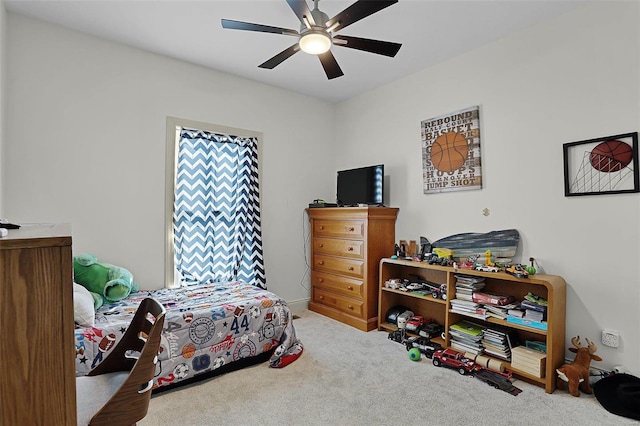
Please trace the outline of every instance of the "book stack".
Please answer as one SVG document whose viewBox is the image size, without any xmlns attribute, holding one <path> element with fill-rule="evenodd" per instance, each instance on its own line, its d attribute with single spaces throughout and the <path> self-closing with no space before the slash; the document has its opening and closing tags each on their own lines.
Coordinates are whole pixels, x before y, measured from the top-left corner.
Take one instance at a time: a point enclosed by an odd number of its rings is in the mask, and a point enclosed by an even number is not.
<svg viewBox="0 0 640 426">
<path fill-rule="evenodd" d="M 519 303 L 515 302 L 505 305 L 501 306 L 493 305 L 483 305 L 486 310 L 487 310 L 487 314 L 491 317 L 498 319 L 505 319 L 509 316 L 509 311 L 519 308 Z"/>
<path fill-rule="evenodd" d="M 547 306 L 545 305 L 530 301 L 526 299 L 520 302 L 521 308 L 524 309 L 524 318 L 529 319 L 535 321 L 545 321 L 546 317 Z"/>
<path fill-rule="evenodd" d="M 464 320 L 450 326 L 449 330 L 450 338 L 450 346 L 455 349 L 464 352 L 468 352 L 477 355 L 483 353 L 484 349 L 482 345 L 483 331 L 483 326 Z"/>
<path fill-rule="evenodd" d="M 482 305 L 478 303 L 467 300 L 455 298 L 451 300 L 451 312 L 455 312 L 459 314 L 469 315 L 470 314 L 475 314 L 477 309 Z"/>
<path fill-rule="evenodd" d="M 456 280 L 456 293 L 455 298 L 462 300 L 472 301 L 472 296 L 473 292 L 482 289 L 485 285 L 484 280 L 486 279 L 483 277 L 478 277 L 460 274 L 455 274 Z"/>
<path fill-rule="evenodd" d="M 525 313 L 524 310 L 520 309 L 520 305 L 518 302 L 514 307 L 507 310 L 508 317 L 509 316 L 520 318 L 523 318 Z"/>
<path fill-rule="evenodd" d="M 455 298 L 450 301 L 451 305 L 451 312 L 453 312 L 469 316 L 476 318 L 483 319 L 483 320 L 487 318 L 486 311 L 480 304 L 470 301 Z"/>
<path fill-rule="evenodd" d="M 516 331 L 494 325 L 491 325 L 484 329 L 482 343 L 485 353 L 505 361 L 511 361 L 512 356 L 511 352 L 512 348 L 518 345 Z"/>
<path fill-rule="evenodd" d="M 512 349 L 512 356 L 511 365 L 513 368 L 532 375 L 539 378 L 545 377 L 546 359 L 546 354 L 541 352 L 536 351 L 529 349 L 524 346 L 517 346 Z"/>
</svg>

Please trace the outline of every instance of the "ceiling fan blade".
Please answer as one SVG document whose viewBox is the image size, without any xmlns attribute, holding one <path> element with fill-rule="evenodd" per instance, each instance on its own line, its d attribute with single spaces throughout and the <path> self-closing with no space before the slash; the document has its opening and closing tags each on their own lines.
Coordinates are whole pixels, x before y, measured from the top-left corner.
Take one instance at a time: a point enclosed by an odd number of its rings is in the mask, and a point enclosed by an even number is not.
<svg viewBox="0 0 640 426">
<path fill-rule="evenodd" d="M 260 68 L 271 69 L 275 68 L 278 65 L 296 53 L 300 50 L 298 42 L 263 63 L 259 65 Z"/>
<path fill-rule="evenodd" d="M 393 57 L 397 54 L 402 45 L 398 43 L 376 40 L 348 36 L 336 35 L 333 37 L 334 45 L 344 47 L 355 49 L 377 54 Z M 341 40 L 347 43 L 336 43 L 335 40 Z"/>
<path fill-rule="evenodd" d="M 338 23 L 336 27 L 333 28 L 333 32 L 338 31 L 358 21 L 398 2 L 398 0 L 358 0 L 358 1 L 333 17 L 326 24 L 326 28 L 331 28 L 334 24 Z"/>
<path fill-rule="evenodd" d="M 331 51 L 330 50 L 322 54 L 319 54 L 318 57 L 324 69 L 328 79 L 336 78 L 344 75 L 341 69 Z"/>
<path fill-rule="evenodd" d="M 306 0 L 286 0 L 289 5 L 296 15 L 302 24 L 306 25 L 303 18 L 306 17 L 310 25 L 315 25 L 315 22 L 310 10 L 307 5 Z"/>
<path fill-rule="evenodd" d="M 231 29 L 251 31 L 271 33 L 295 36 L 299 36 L 299 32 L 295 30 L 259 24 L 243 22 L 234 20 L 222 19 L 222 27 L 226 29 Z"/>
</svg>

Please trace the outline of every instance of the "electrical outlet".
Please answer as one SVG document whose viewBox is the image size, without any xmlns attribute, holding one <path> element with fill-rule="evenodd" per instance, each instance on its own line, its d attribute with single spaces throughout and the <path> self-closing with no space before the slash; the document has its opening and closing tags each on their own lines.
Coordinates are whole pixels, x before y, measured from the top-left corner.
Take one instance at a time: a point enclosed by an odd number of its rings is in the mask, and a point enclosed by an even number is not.
<svg viewBox="0 0 640 426">
<path fill-rule="evenodd" d="M 609 347 L 615 348 L 619 347 L 619 343 L 620 337 L 618 332 L 613 330 L 608 329 L 604 329 L 602 332 L 602 344 Z"/>
</svg>

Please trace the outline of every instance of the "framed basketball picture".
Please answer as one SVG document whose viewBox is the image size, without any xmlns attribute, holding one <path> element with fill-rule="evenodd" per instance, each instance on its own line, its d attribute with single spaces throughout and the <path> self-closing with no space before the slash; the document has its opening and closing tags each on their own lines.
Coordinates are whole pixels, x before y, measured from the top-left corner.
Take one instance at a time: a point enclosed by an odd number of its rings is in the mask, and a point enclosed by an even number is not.
<svg viewBox="0 0 640 426">
<path fill-rule="evenodd" d="M 638 165 L 638 132 L 635 132 L 563 144 L 565 196 L 632 193 L 640 192 L 640 187 Z"/>
<path fill-rule="evenodd" d="M 422 157 L 423 163 L 423 194 L 458 191 L 478 189 L 482 189 L 482 175 L 480 149 L 479 106 L 474 106 L 456 112 L 425 120 L 421 122 Z"/>
</svg>

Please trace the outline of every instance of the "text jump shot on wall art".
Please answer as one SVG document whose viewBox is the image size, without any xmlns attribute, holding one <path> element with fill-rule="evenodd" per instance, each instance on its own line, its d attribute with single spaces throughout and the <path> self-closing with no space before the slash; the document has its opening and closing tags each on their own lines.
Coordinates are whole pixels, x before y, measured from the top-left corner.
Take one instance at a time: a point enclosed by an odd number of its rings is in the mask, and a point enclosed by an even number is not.
<svg viewBox="0 0 640 426">
<path fill-rule="evenodd" d="M 421 122 L 422 155 L 423 159 L 423 187 L 424 194 L 478 189 L 482 189 L 482 178 L 480 144 L 479 107 L 475 106 L 452 113 L 426 120 Z"/>
</svg>

